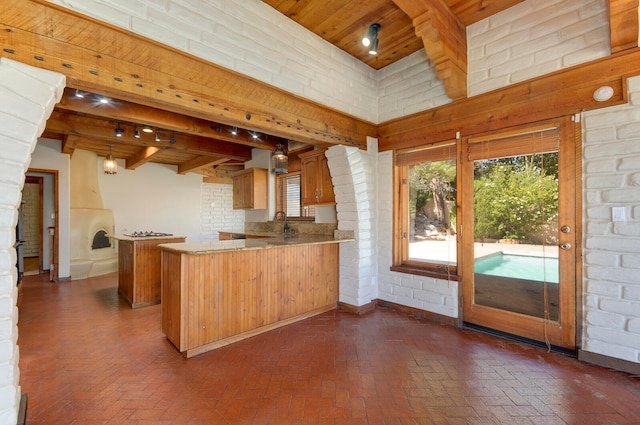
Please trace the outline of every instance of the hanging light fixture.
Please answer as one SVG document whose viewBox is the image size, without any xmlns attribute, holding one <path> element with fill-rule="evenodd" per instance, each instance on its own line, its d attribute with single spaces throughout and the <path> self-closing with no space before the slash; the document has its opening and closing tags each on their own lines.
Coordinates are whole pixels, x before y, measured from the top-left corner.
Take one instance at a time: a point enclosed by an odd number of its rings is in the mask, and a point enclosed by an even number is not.
<svg viewBox="0 0 640 425">
<path fill-rule="evenodd" d="M 272 172 L 275 174 L 284 174 L 288 172 L 288 158 L 287 153 L 282 143 L 278 143 L 275 150 L 273 151 L 271 156 L 272 168 Z"/>
<path fill-rule="evenodd" d="M 366 35 L 363 37 L 362 42 L 363 45 L 370 48 L 369 53 L 373 55 L 377 54 L 378 44 L 378 33 L 381 27 L 381 25 L 377 23 L 373 23 L 369 28 Z"/>
<path fill-rule="evenodd" d="M 109 145 L 109 153 L 105 158 L 103 165 L 103 169 L 105 174 L 117 174 L 117 169 L 118 165 L 116 159 L 113 157 L 112 152 L 112 145 Z"/>
</svg>

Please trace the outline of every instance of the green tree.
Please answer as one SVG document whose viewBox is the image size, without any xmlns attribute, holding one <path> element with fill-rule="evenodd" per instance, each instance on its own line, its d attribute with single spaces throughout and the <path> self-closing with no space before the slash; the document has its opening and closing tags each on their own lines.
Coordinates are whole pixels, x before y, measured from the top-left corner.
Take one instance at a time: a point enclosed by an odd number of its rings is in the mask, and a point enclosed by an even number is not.
<svg viewBox="0 0 640 425">
<path fill-rule="evenodd" d="M 450 227 L 451 222 L 450 218 L 452 212 L 447 203 L 449 201 L 455 201 L 456 197 L 456 166 L 455 161 L 447 160 L 441 161 L 427 162 L 415 165 L 409 168 L 409 187 L 411 198 L 414 202 L 410 203 L 410 215 L 415 218 L 416 213 L 421 210 L 428 201 L 433 200 L 434 204 L 434 213 L 437 219 L 445 229 Z"/>
<path fill-rule="evenodd" d="M 533 155 L 514 160 L 497 162 L 482 161 L 476 168 L 476 179 L 474 183 L 475 238 L 509 239 L 528 240 L 543 230 L 544 226 L 556 219 L 558 206 L 557 162 L 557 154 L 555 158 L 555 168 L 552 167 L 552 174 L 548 175 L 545 167 L 540 167 L 541 159 Z M 548 162 L 553 164 L 554 155 Z"/>
</svg>

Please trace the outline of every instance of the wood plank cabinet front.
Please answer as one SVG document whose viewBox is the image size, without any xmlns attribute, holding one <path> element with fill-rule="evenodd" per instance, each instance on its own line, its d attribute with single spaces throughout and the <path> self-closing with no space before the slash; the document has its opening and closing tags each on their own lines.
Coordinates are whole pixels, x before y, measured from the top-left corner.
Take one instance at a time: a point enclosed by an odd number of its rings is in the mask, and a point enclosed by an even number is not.
<svg viewBox="0 0 640 425">
<path fill-rule="evenodd" d="M 260 168 L 250 168 L 237 172 L 232 176 L 233 184 L 233 209 L 266 209 L 268 200 L 267 182 L 268 178 L 268 170 Z"/>
<path fill-rule="evenodd" d="M 338 297 L 338 277 L 339 243 L 328 243 L 277 247 L 265 249 L 254 249 L 196 254 L 185 253 L 162 249 L 162 329 L 166 336 L 187 358 L 240 340 L 336 308 Z"/>
<path fill-rule="evenodd" d="M 158 244 L 184 242 L 186 237 L 167 237 L 169 238 L 139 239 L 118 239 L 118 260 L 119 264 L 118 275 L 118 292 L 133 308 L 137 308 L 160 303 L 161 299 L 161 253 Z"/>
<path fill-rule="evenodd" d="M 301 186 L 302 196 L 302 203 L 304 206 L 328 204 L 335 204 L 335 196 L 327 159 L 325 153 L 326 149 L 319 149 L 300 154 L 301 164 L 302 188 Z"/>
</svg>

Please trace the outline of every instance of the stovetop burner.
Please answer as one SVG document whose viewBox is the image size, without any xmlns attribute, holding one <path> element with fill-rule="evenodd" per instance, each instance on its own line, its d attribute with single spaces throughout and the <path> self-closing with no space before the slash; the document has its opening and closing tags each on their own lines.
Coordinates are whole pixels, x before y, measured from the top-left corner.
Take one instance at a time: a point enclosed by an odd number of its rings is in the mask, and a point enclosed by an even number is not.
<svg viewBox="0 0 640 425">
<path fill-rule="evenodd" d="M 157 232 L 149 231 L 137 231 L 130 234 L 125 234 L 125 236 L 134 237 L 160 237 L 173 236 L 173 234 Z"/>
</svg>

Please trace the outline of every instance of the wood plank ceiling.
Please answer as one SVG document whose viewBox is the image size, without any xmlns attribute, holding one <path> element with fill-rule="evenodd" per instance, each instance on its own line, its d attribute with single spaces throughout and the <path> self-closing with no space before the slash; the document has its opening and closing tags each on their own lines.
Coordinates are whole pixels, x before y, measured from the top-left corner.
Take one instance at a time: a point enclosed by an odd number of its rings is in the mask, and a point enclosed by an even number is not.
<svg viewBox="0 0 640 425">
<path fill-rule="evenodd" d="M 76 96 L 77 90 L 67 89 L 62 100 L 56 107 L 43 136 L 63 140 L 63 152 L 71 154 L 75 148 L 97 152 L 101 156 L 105 156 L 111 151 L 115 157 L 125 159 L 127 169 L 134 169 L 148 162 L 176 165 L 179 173 L 198 172 L 211 177 L 238 167 L 251 156 L 251 149 L 255 147 L 273 150 L 276 144 L 288 140 L 281 137 L 260 133 L 254 138 L 251 129 L 240 129 L 239 135 L 233 135 L 231 126 L 216 122 L 112 98 L 108 104 L 99 103 L 102 94 L 86 92 L 83 98 Z M 358 0 L 262 0 L 267 4 L 361 61 L 376 69 L 389 65 L 421 49 L 426 49 L 429 57 L 433 60 L 433 53 L 427 46 L 433 33 L 422 31 L 419 38 L 413 24 L 423 19 L 425 14 L 434 13 L 433 20 L 444 16 L 461 23 L 457 34 L 464 39 L 464 27 L 514 5 L 523 0 Z M 380 23 L 378 55 L 370 55 L 360 41 L 371 23 Z M 466 96 L 466 80 L 464 91 L 454 91 L 461 81 L 444 83 L 454 87 L 452 98 Z M 318 141 L 300 140 L 308 145 L 326 146 L 332 144 L 319 136 Z M 445 74 L 452 74 L 449 65 L 437 65 L 443 61 L 437 58 L 436 66 L 445 66 Z M 124 130 L 123 136 L 115 137 L 115 130 L 118 126 Z M 153 128 L 151 134 L 140 131 L 146 126 Z M 463 66 L 466 74 L 466 39 Z M 444 31 L 434 33 L 436 37 L 444 35 Z M 135 137 L 137 129 L 141 137 Z"/>
</svg>

